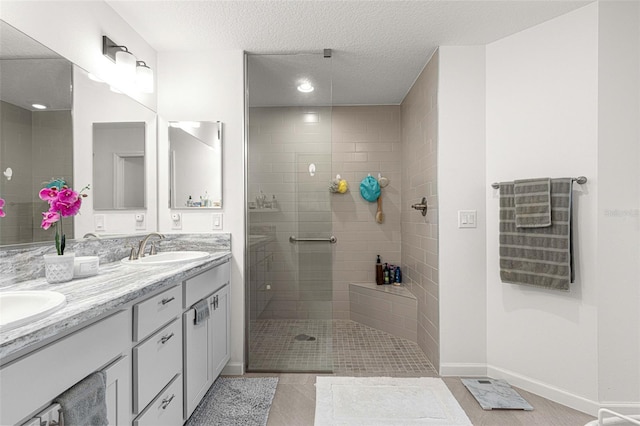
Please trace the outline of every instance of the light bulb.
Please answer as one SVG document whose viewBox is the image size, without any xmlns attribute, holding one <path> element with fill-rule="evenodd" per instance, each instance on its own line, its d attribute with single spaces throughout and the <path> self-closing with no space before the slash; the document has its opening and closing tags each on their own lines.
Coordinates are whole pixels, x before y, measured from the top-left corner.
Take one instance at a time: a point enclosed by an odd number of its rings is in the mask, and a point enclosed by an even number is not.
<svg viewBox="0 0 640 426">
<path fill-rule="evenodd" d="M 116 62 L 116 70 L 118 81 L 125 84 L 128 83 L 133 83 L 135 79 L 136 73 L 136 59 L 133 54 L 126 50 L 120 50 L 115 54 Z"/>
<path fill-rule="evenodd" d="M 153 93 L 154 89 L 154 80 L 153 71 L 142 61 L 138 61 L 136 68 L 136 86 L 140 92 L 145 93 Z"/>
</svg>

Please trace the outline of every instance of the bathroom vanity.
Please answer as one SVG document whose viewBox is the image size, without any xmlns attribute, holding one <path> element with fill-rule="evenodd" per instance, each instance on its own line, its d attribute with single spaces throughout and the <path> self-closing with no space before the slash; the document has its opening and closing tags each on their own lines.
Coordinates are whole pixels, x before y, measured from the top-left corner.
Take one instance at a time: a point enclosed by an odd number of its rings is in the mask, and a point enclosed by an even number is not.
<svg viewBox="0 0 640 426">
<path fill-rule="evenodd" d="M 55 290 L 65 294 L 68 305 L 48 317 L 28 325 L 0 333 L 0 425 L 28 424 L 60 394 L 95 371 L 104 371 L 107 383 L 106 395 L 109 425 L 180 425 L 187 419 L 230 358 L 229 311 L 230 251 L 211 253 L 208 258 L 182 264 L 153 267 L 131 267 L 116 262 L 102 266 L 97 276 L 78 280 L 56 286 Z M 204 299 L 209 303 L 210 317 L 194 326 L 194 304 Z M 45 288 L 44 279 L 37 279 L 18 284 L 12 290 Z"/>
</svg>

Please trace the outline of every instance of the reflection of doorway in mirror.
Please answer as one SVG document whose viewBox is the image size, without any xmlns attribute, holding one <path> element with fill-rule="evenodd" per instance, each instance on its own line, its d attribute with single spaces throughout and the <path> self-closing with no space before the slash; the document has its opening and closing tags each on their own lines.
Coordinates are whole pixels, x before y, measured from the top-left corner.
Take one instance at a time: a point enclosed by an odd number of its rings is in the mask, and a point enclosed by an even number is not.
<svg viewBox="0 0 640 426">
<path fill-rule="evenodd" d="M 115 209 L 126 208 L 144 208 L 145 204 L 144 199 L 144 189 L 145 185 L 139 185 L 140 182 L 144 183 L 144 152 L 127 152 L 125 153 L 114 153 L 114 163 L 113 201 Z"/>
</svg>

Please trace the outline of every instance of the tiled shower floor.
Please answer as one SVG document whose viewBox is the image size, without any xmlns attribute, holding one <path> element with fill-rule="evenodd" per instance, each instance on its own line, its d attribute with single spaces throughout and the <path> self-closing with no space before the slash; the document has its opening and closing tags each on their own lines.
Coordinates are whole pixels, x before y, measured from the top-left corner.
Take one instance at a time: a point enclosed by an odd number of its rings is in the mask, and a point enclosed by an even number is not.
<svg viewBox="0 0 640 426">
<path fill-rule="evenodd" d="M 251 332 L 249 362 L 249 371 L 332 372 L 338 374 L 365 375 L 424 376 L 436 375 L 436 371 L 416 343 L 386 333 L 349 320 L 259 320 L 251 322 Z M 302 334 L 315 337 L 314 341 L 299 341 L 294 338 Z"/>
</svg>

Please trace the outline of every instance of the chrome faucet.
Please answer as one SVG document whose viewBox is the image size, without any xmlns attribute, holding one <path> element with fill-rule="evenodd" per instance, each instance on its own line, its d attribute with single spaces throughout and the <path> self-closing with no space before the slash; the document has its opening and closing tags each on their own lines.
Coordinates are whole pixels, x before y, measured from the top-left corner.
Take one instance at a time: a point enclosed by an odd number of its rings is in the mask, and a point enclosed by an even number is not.
<svg viewBox="0 0 640 426">
<path fill-rule="evenodd" d="M 96 239 L 101 239 L 99 238 L 101 237 L 94 233 L 88 233 L 83 236 L 83 239 L 88 239 L 86 238 L 92 237 Z"/>
<path fill-rule="evenodd" d="M 139 243 L 139 250 L 138 248 L 137 258 L 143 258 L 145 255 L 145 250 L 147 242 L 151 237 L 156 236 L 160 238 L 158 239 L 164 239 L 165 237 L 164 235 L 156 232 L 153 232 L 149 234 Z"/>
</svg>

